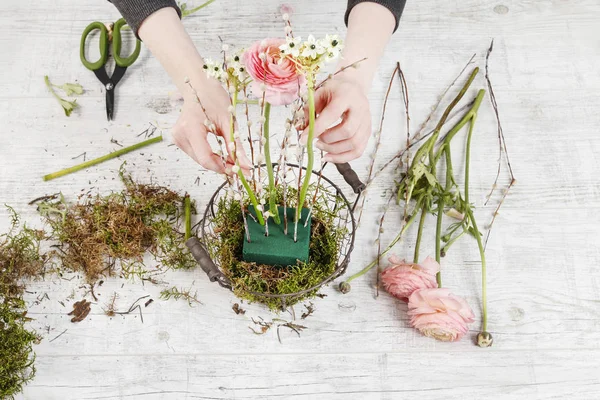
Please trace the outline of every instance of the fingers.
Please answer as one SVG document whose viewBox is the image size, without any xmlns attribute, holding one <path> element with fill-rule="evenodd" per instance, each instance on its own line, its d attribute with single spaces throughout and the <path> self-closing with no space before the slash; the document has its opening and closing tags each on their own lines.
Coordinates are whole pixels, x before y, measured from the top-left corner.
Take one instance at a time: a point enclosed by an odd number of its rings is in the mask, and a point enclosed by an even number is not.
<svg viewBox="0 0 600 400">
<path fill-rule="evenodd" d="M 317 141 L 316 147 L 326 152 L 323 160 L 327 162 L 341 163 L 351 161 L 361 156 L 367 146 L 370 134 L 370 119 L 366 118 L 361 124 L 356 132 L 354 132 L 350 138 L 331 143 L 327 143 L 321 140 Z M 335 135 L 334 131 L 331 135 Z"/>
<path fill-rule="evenodd" d="M 177 125 L 173 130 L 173 139 L 174 143 L 191 157 L 199 164 L 208 169 L 220 173 L 224 173 L 225 171 L 221 157 L 213 153 L 206 136 L 208 134 L 202 128 L 191 130 L 183 124 L 181 125 Z"/>
<path fill-rule="evenodd" d="M 231 161 L 233 166 L 233 153 L 237 158 L 240 166 L 244 171 L 249 171 L 252 166 L 250 161 L 245 153 L 242 143 L 240 138 L 235 139 L 235 142 L 231 140 L 230 128 L 229 125 L 225 126 L 217 125 L 217 131 L 219 132 L 214 132 L 224 138 L 227 153 L 229 156 L 228 162 Z M 235 126 L 234 132 L 237 132 L 237 126 Z M 231 143 L 235 143 L 235 148 L 232 146 Z"/>
<path fill-rule="evenodd" d="M 350 139 L 356 135 L 356 134 L 361 128 L 363 121 L 370 121 L 370 114 L 362 110 L 350 109 L 344 116 L 344 118 L 341 123 L 327 130 L 318 137 L 320 141 L 330 144 Z"/>
<path fill-rule="evenodd" d="M 346 100 L 342 97 L 338 96 L 330 99 L 330 100 L 323 108 L 318 114 L 314 124 L 314 138 L 318 137 L 329 128 L 336 123 L 344 116 L 344 113 L 349 109 Z M 305 144 L 308 137 L 308 131 L 305 130 L 301 138 L 301 143 Z"/>
</svg>

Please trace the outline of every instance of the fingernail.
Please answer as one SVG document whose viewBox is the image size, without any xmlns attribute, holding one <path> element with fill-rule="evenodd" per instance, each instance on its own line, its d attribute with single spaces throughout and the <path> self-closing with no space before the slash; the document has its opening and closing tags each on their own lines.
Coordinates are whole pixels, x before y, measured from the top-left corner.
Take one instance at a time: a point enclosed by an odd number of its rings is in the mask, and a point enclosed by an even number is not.
<svg viewBox="0 0 600 400">
<path fill-rule="evenodd" d="M 307 143 L 307 135 L 303 133 L 301 137 L 300 138 L 300 144 L 302 145 L 306 145 Z"/>
<path fill-rule="evenodd" d="M 332 160 L 332 159 L 329 155 L 325 155 L 323 158 L 323 161 L 326 162 L 331 162 Z"/>
<path fill-rule="evenodd" d="M 323 145 L 321 141 L 317 141 L 315 145 L 315 148 L 316 146 L 319 150 L 323 150 Z"/>
</svg>

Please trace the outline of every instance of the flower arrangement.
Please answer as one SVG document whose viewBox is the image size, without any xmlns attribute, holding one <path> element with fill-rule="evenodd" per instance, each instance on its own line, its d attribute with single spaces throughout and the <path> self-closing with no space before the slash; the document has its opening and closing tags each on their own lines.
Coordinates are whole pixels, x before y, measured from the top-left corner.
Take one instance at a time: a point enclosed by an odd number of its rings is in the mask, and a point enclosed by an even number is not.
<svg viewBox="0 0 600 400">
<path fill-rule="evenodd" d="M 331 193 L 326 193 L 322 180 L 323 160 L 315 183 L 314 174 L 316 153 L 313 148 L 315 115 L 315 91 L 335 75 L 329 75 L 318 84 L 317 80 L 325 64 L 337 59 L 341 54 L 343 43 L 337 35 L 328 35 L 319 39 L 309 34 L 306 40 L 294 35 L 288 13 L 283 13 L 282 17 L 285 24 L 285 37 L 263 39 L 252 44 L 246 49 L 234 50 L 227 44 L 222 44 L 222 56 L 218 59 L 206 59 L 203 68 L 208 76 L 219 81 L 229 93 L 229 131 L 225 138 L 217 137 L 219 148 L 216 152 L 220 158 L 227 173 L 228 198 L 218 203 L 216 234 L 211 238 L 220 243 L 206 246 L 240 294 L 261 291 L 276 293 L 287 293 L 306 290 L 331 274 L 337 260 L 344 232 L 335 223 L 336 213 L 326 212 L 325 198 L 332 199 Z M 270 123 L 271 107 L 288 106 L 292 114 L 285 122 L 281 135 L 273 136 Z M 201 97 L 190 80 L 185 80 L 207 116 L 205 125 L 210 132 L 216 132 L 216 125 L 204 108 Z M 230 229 L 236 225 L 237 217 L 243 230 L 243 242 L 240 249 L 236 233 Z M 254 101 L 259 105 L 259 118 L 254 121 L 250 119 L 250 106 Z M 251 169 L 244 169 L 245 146 L 249 150 Z M 275 277 L 273 281 L 263 280 L 253 286 L 257 275 Z M 279 153 L 274 163 L 273 139 L 278 139 L 277 145 Z M 355 62 L 337 73 L 351 67 L 357 67 L 359 62 Z M 243 116 L 238 115 L 238 109 L 243 109 Z M 310 264 L 315 271 L 306 271 Z M 289 285 L 287 279 L 295 280 Z"/>
</svg>

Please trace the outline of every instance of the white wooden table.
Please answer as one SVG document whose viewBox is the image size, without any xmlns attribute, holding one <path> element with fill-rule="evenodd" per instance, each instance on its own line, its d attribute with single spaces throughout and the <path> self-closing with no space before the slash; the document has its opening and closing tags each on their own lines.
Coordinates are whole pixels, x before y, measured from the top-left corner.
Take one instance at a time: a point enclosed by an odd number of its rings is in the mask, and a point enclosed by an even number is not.
<svg viewBox="0 0 600 400">
<path fill-rule="evenodd" d="M 370 96 L 375 122 L 379 119 L 385 87 L 396 61 L 401 60 L 409 86 L 413 128 L 422 122 L 439 95 L 475 51 L 480 67 L 491 38 L 497 40 L 490 68 L 517 181 L 496 222 L 487 249 L 489 268 L 489 327 L 496 341 L 492 348 L 481 349 L 472 344 L 480 323 L 472 323 L 470 335 L 458 343 L 441 343 L 421 336 L 407 325 L 406 306 L 385 294 L 374 299 L 374 273 L 353 282 L 353 292 L 344 296 L 331 287 L 324 290 L 328 297 L 315 300 L 316 312 L 302 323 L 308 327 L 300 337 L 284 329 L 280 345 L 275 329 L 259 337 L 249 331 L 250 317 L 274 318 L 260 305 L 246 305 L 246 316 L 233 314 L 234 295 L 211 284 L 201 270 L 168 274 L 168 282 L 181 287 L 193 285 L 204 305 L 191 308 L 184 302 L 158 301 L 159 287 L 110 279 L 97 291 L 101 298 L 86 321 L 73 325 L 67 315 L 73 300 L 60 304 L 74 291 L 79 299 L 81 281 L 52 278 L 29 285 L 32 323 L 45 339 L 35 348 L 37 375 L 22 396 L 28 399 L 301 399 L 475 399 L 600 399 L 600 156 L 600 94 L 600 4 L 593 0 L 543 0 L 466 1 L 409 0 L 398 33 L 393 37 Z M 112 21 L 119 13 L 106 1 L 40 0 L 33 2 L 3 1 L 0 17 L 0 202 L 14 206 L 30 224 L 39 225 L 35 209 L 26 203 L 39 195 L 61 191 L 71 200 L 90 186 L 103 193 L 121 188 L 115 173 L 122 161 L 115 160 L 51 182 L 43 183 L 41 176 L 77 162 L 70 159 L 84 152 L 91 158 L 117 148 L 111 137 L 128 146 L 140 140 L 135 136 L 153 122 L 167 132 L 177 119 L 178 107 L 171 104 L 168 95 L 175 87 L 146 49 L 118 87 L 115 122 L 106 123 L 103 92 L 98 81 L 79 61 L 78 46 L 82 30 L 91 20 Z M 236 45 L 283 33 L 276 0 L 252 1 L 219 0 L 204 11 L 184 21 L 202 54 L 216 56 L 219 50 L 217 35 Z M 190 193 L 204 207 L 217 182 L 213 175 L 202 171 L 180 151 L 163 143 L 126 156 L 129 170 L 139 179 L 152 179 Z M 498 153 L 494 115 L 487 98 L 477 123 L 472 166 L 472 195 L 481 225 L 489 223 L 494 205 L 482 206 L 494 178 Z M 480 317 L 480 277 L 476 242 L 467 239 L 453 249 L 444 262 L 444 285 L 465 297 Z M 300 1 L 293 1 L 295 32 L 302 34 L 344 33 L 342 0 Z M 382 176 L 371 191 L 349 270 L 355 273 L 376 255 L 373 242 L 383 192 L 393 184 L 390 175 Z M 396 86 L 391 95 L 379 164 L 401 149 L 404 137 L 401 98 Z M 79 80 L 88 92 L 77 101 L 82 107 L 67 119 L 42 82 L 46 73 L 56 83 Z M 149 293 L 156 301 L 144 311 L 144 323 L 135 315 L 107 318 L 101 308 L 115 290 L 119 293 L 118 307 L 126 309 L 135 298 Z M 410 257 L 415 234 L 414 229 L 395 252 Z M 421 254 L 433 253 L 433 229 L 427 231 Z M 364 178 L 368 156 L 352 164 Z M 0 231 L 8 228 L 8 211 L 0 208 Z M 469 96 L 486 83 L 480 73 Z M 389 214 L 389 223 L 398 224 L 400 209 Z M 392 239 L 392 225 L 384 234 L 384 243 Z M 46 292 L 50 298 L 34 305 L 34 300 Z"/>
</svg>

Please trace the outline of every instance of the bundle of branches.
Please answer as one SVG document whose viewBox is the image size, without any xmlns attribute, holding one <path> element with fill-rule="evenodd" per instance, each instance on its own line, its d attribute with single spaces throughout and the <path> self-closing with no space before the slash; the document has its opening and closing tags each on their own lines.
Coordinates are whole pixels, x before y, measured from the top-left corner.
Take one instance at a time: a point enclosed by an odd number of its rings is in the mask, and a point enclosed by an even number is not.
<svg viewBox="0 0 600 400">
<path fill-rule="evenodd" d="M 40 339 L 35 333 L 26 329 L 24 325 L 27 320 L 25 304 L 22 298 L 24 290 L 23 281 L 43 274 L 47 258 L 39 254 L 40 242 L 45 236 L 43 231 L 31 229 L 24 225 L 21 230 L 17 232 L 20 225 L 19 217 L 12 208 L 8 208 L 12 214 L 12 224 L 9 232 L 0 236 L 0 398 L 11 398 L 22 390 L 23 386 L 34 377 L 35 371 L 33 364 L 35 357 L 31 346 Z"/>
<path fill-rule="evenodd" d="M 414 265 L 419 263 L 419 253 L 423 228 L 427 213 L 436 216 L 435 258 L 438 263 L 454 243 L 466 234 L 476 240 L 481 260 L 482 290 L 482 331 L 478 337 L 478 344 L 483 347 L 491 345 L 492 337 L 487 331 L 487 304 L 485 244 L 477 224 L 469 197 L 469 177 L 472 135 L 479 108 L 486 92 L 482 88 L 470 103 L 458 110 L 455 114 L 463 113 L 461 119 L 442 136 L 442 130 L 446 122 L 453 117 L 452 112 L 466 94 L 472 82 L 479 72 L 479 67 L 474 69 L 458 94 L 446 108 L 435 128 L 422 138 L 420 133 L 431 117 L 427 119 L 415 137 L 411 138 L 410 133 L 408 109 L 408 93 L 403 74 L 399 64 L 395 71 L 400 77 L 407 119 L 407 144 L 406 149 L 387 163 L 372 179 L 369 175 L 369 184 L 386 167 L 395 159 L 400 159 L 401 178 L 390 201 L 395 197 L 399 204 L 404 203 L 404 215 L 401 228 L 389 245 L 382 250 L 379 236 L 376 241 L 379 247 L 377 258 L 366 267 L 340 284 L 340 290 L 347 293 L 350 289 L 349 282 L 364 274 L 375 266 L 379 266 L 381 258 L 388 253 L 397 244 L 414 221 L 419 220 L 417 236 L 413 259 Z M 464 184 L 462 188 L 456 183 L 453 167 L 450 142 L 464 126 L 468 126 L 466 141 Z M 496 116 L 498 115 L 488 74 L 486 62 L 486 77 Z M 506 152 L 503 136 L 498 119 L 500 150 Z M 409 157 L 409 149 L 420 143 L 411 161 Z M 515 182 L 507 155 L 505 154 L 511 176 L 510 188 Z M 445 216 L 453 219 L 453 223 L 447 225 L 443 233 Z M 437 287 L 442 287 L 441 273 L 437 272 Z M 386 208 L 380 220 L 380 234 L 385 216 Z M 490 45 L 487 60 L 492 49 Z M 406 153 L 406 161 L 401 159 Z M 502 204 L 503 197 L 498 207 Z"/>
<path fill-rule="evenodd" d="M 82 272 L 89 283 L 94 283 L 102 274 L 110 276 L 116 274 L 115 265 L 120 264 L 122 275 L 127 278 L 136 276 L 142 279 L 147 279 L 150 272 L 144 267 L 143 258 L 146 252 L 150 252 L 163 267 L 175 269 L 192 269 L 196 264 L 184 245 L 185 237 L 190 234 L 189 219 L 194 206 L 187 195 L 183 196 L 165 187 L 152 184 L 136 183 L 121 167 L 120 176 L 125 186 L 125 190 L 104 196 L 99 195 L 86 197 L 73 204 L 67 204 L 62 196 L 57 200 L 46 201 L 39 203 L 38 210 L 51 227 L 51 238 L 57 242 L 56 250 L 53 254 L 60 262 L 60 267 L 68 271 Z M 183 233 L 179 230 L 185 223 L 188 232 Z"/>
</svg>

